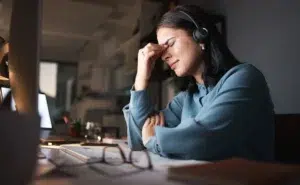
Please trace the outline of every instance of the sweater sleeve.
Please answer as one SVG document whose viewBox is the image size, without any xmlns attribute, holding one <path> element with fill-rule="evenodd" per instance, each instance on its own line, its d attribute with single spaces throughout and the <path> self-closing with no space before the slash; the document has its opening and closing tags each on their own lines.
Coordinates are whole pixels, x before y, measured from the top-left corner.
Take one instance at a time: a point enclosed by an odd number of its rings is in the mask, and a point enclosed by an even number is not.
<svg viewBox="0 0 300 185">
<path fill-rule="evenodd" d="M 148 148 L 153 148 L 154 151 L 163 153 L 170 157 L 190 158 L 204 160 L 221 159 L 225 157 L 230 157 L 238 147 L 243 144 L 253 128 L 262 129 L 266 127 L 259 125 L 255 125 L 255 121 L 261 118 L 263 114 L 269 113 L 261 110 L 272 110 L 269 100 L 269 92 L 263 75 L 253 67 L 246 67 L 245 69 L 233 71 L 220 81 L 220 85 L 216 86 L 217 92 L 213 101 L 203 107 L 194 118 L 188 118 L 184 120 L 175 128 L 169 128 L 156 126 L 155 130 L 156 136 L 149 144 Z M 157 144 L 159 147 L 159 152 L 157 149 Z"/>
<path fill-rule="evenodd" d="M 127 126 L 127 130 L 128 142 L 130 148 L 134 150 L 141 150 L 145 148 L 142 142 L 142 136 L 141 132 L 145 121 L 154 111 L 153 105 L 151 103 L 149 95 L 147 90 L 135 91 L 131 90 L 131 96 L 129 104 L 124 107 L 123 110 L 124 115 Z M 169 103 L 165 109 L 161 110 L 164 114 L 165 124 L 166 127 L 173 127 L 177 126 L 180 122 L 181 118 L 182 107 L 182 103 L 185 93 L 181 92 Z M 152 138 L 150 143 L 153 143 Z"/>
</svg>

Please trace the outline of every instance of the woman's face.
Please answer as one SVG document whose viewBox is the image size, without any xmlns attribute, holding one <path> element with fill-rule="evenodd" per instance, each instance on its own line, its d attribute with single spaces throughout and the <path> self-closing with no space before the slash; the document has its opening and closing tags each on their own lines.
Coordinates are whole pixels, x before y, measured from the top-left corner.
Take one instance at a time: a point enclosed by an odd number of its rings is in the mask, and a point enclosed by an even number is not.
<svg viewBox="0 0 300 185">
<path fill-rule="evenodd" d="M 157 30 L 157 40 L 160 45 L 166 44 L 169 46 L 166 50 L 162 56 L 162 60 L 165 61 L 176 74 L 176 75 L 180 77 L 190 75 L 194 76 L 199 71 L 200 67 L 201 59 L 201 55 L 202 51 L 200 45 L 196 43 L 193 39 L 188 33 L 188 32 L 182 29 L 170 28 L 166 27 L 162 27 Z"/>
</svg>

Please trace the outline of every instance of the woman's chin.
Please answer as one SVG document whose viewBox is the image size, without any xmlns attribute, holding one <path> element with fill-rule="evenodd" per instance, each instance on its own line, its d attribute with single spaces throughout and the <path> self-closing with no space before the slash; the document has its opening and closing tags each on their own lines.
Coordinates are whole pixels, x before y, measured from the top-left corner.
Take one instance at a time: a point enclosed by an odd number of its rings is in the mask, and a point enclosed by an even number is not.
<svg viewBox="0 0 300 185">
<path fill-rule="evenodd" d="M 174 71 L 176 75 L 176 76 L 181 77 L 187 76 L 186 75 L 183 71 L 177 70 L 175 69 Z"/>
</svg>

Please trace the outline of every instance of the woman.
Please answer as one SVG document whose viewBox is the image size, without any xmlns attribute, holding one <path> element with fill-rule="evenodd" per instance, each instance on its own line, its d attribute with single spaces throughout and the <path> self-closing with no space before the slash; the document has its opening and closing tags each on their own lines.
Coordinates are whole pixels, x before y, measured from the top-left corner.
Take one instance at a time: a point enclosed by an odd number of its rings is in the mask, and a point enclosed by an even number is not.
<svg viewBox="0 0 300 185">
<path fill-rule="evenodd" d="M 158 44 L 149 44 L 139 50 L 137 73 L 134 86 L 131 92 L 131 97 L 129 105 L 125 106 L 123 110 L 128 129 L 128 138 L 129 146 L 134 150 L 141 150 L 145 148 L 154 153 L 171 158 L 205 160 L 218 160 L 233 157 L 240 157 L 257 160 L 273 160 L 273 140 L 274 136 L 273 113 L 273 106 L 265 79 L 262 73 L 252 65 L 238 62 L 226 46 L 215 26 L 210 22 L 211 16 L 203 11 L 198 7 L 190 5 L 182 5 L 168 12 L 163 16 L 157 28 L 157 36 Z M 189 76 L 193 77 L 192 85 L 185 91 L 181 92 L 159 113 L 154 111 L 147 93 L 147 85 L 155 62 L 160 56 L 170 67 L 178 77 Z"/>
</svg>

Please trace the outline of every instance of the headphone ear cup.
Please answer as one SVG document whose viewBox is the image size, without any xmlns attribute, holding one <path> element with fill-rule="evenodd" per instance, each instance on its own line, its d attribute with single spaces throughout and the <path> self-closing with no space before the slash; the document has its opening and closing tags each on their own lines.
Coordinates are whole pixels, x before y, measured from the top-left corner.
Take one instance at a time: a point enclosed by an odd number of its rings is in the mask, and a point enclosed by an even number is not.
<svg viewBox="0 0 300 185">
<path fill-rule="evenodd" d="M 205 40 L 208 34 L 208 32 L 206 28 L 202 28 L 200 29 L 195 29 L 193 32 L 193 36 L 194 40 L 198 43 L 204 40 L 204 38 Z"/>
<path fill-rule="evenodd" d="M 193 31 L 193 36 L 194 40 L 198 43 L 202 40 L 202 36 L 198 29 L 197 29 Z"/>
</svg>

